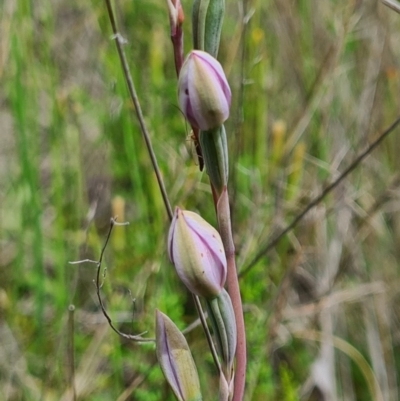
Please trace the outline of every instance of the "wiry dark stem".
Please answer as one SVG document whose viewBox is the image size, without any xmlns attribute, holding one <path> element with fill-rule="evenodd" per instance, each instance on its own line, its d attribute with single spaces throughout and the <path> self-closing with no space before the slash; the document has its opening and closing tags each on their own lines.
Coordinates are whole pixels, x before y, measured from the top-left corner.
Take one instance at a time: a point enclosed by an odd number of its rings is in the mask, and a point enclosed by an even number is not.
<svg viewBox="0 0 400 401">
<path fill-rule="evenodd" d="M 95 264 L 97 268 L 96 277 L 94 282 L 96 289 L 96 293 L 99 303 L 102 312 L 111 328 L 118 334 L 126 339 L 135 341 L 140 342 L 154 342 L 154 339 L 148 338 L 142 338 L 142 335 L 146 332 L 136 335 L 132 335 L 124 333 L 118 330 L 114 325 L 111 318 L 108 314 L 104 305 L 103 301 L 101 297 L 101 289 L 103 284 L 100 279 L 101 275 L 101 267 L 105 251 L 107 247 L 109 240 L 111 236 L 112 230 L 115 225 L 126 225 L 129 223 L 116 223 L 116 217 L 110 219 L 110 225 L 105 242 L 101 250 L 100 256 L 98 261 L 87 259 L 77 261 L 69 262 L 71 264 L 75 264 L 90 263 Z M 103 273 L 102 277 L 105 278 L 105 273 Z"/>
<path fill-rule="evenodd" d="M 211 334 L 208 328 L 208 326 L 206 322 L 206 316 L 202 308 L 199 297 L 193 294 L 193 297 L 194 301 L 199 317 L 200 320 L 204 330 L 206 331 L 206 339 L 209 347 L 215 364 L 220 374 L 222 373 L 220 361 L 219 363 L 217 352 L 214 345 Z"/>
<path fill-rule="evenodd" d="M 99 259 L 97 263 L 97 270 L 95 284 L 97 297 L 102 311 L 110 326 L 116 333 L 125 338 L 129 340 L 132 340 L 140 342 L 151 342 L 155 340 L 151 339 L 146 339 L 142 338 L 143 333 L 136 335 L 132 335 L 124 333 L 117 329 L 114 325 L 112 321 L 105 308 L 103 301 L 101 297 L 101 290 L 102 284 L 100 280 L 101 272 L 101 267 L 105 250 L 108 244 L 113 228 L 116 224 L 116 218 L 111 218 L 109 230 L 104 244 L 101 251 Z"/>
<path fill-rule="evenodd" d="M 156 176 L 158 184 L 169 219 L 172 219 L 172 210 L 166 191 L 164 184 L 158 165 L 157 161 L 151 142 L 149 133 L 145 124 L 142 112 L 130 71 L 123 48 L 123 40 L 117 29 L 116 21 L 110 0 L 105 0 L 109 18 L 113 33 L 113 38 L 115 41 L 121 65 L 131 99 L 134 105 L 136 114 L 140 127 L 141 132 Z"/>
</svg>

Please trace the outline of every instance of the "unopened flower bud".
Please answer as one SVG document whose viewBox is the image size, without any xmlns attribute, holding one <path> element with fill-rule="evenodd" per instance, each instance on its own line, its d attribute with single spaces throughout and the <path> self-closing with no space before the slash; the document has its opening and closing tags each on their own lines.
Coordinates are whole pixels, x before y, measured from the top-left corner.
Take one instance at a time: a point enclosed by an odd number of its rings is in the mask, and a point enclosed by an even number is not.
<svg viewBox="0 0 400 401">
<path fill-rule="evenodd" d="M 227 263 L 221 238 L 218 231 L 197 214 L 189 211 L 184 211 L 178 208 L 176 208 L 169 232 L 168 241 L 168 251 L 170 260 L 174 265 L 178 275 L 181 280 L 190 291 L 195 294 L 210 299 L 214 298 L 219 295 L 225 283 L 227 271 Z"/>
<path fill-rule="evenodd" d="M 176 72 L 178 76 L 183 63 L 183 33 L 182 26 L 184 18 L 184 14 L 180 0 L 166 0 L 167 4 L 170 23 L 170 30 L 171 40 L 173 44 L 174 52 L 174 57 Z"/>
<path fill-rule="evenodd" d="M 201 401 L 202 398 L 197 370 L 186 339 L 169 317 L 157 310 L 156 311 L 156 352 L 158 361 L 166 379 L 168 382 L 178 401 Z"/>
<path fill-rule="evenodd" d="M 190 52 L 185 61 L 180 72 L 178 86 L 178 95 L 180 108 L 192 126 L 204 131 L 210 130 L 219 126 L 229 117 L 229 111 L 231 99 L 231 91 L 225 75 L 221 65 L 217 60 L 208 53 L 198 50 L 194 50 Z"/>
<path fill-rule="evenodd" d="M 182 24 L 184 19 L 184 15 L 180 0 L 166 0 L 168 8 L 168 12 L 169 16 L 171 33 L 171 37 L 175 36 L 177 30 Z"/>
</svg>

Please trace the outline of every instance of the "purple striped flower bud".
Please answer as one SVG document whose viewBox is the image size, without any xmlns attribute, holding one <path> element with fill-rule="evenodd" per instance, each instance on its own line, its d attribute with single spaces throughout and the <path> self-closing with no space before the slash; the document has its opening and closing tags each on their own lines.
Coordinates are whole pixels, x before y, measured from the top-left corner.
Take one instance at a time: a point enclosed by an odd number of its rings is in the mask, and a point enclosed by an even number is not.
<svg viewBox="0 0 400 401">
<path fill-rule="evenodd" d="M 181 280 L 190 291 L 195 294 L 210 299 L 214 298 L 219 295 L 225 283 L 227 271 L 227 263 L 221 238 L 218 231 L 197 214 L 189 211 L 184 211 L 178 208 L 176 208 L 169 232 L 168 241 L 168 251 L 170 260 L 174 265 L 178 275 Z"/>
<path fill-rule="evenodd" d="M 178 92 L 179 104 L 182 111 L 191 125 L 196 128 L 205 131 L 218 127 L 229 117 L 229 111 L 231 99 L 231 91 L 225 75 L 221 65 L 217 60 L 208 53 L 198 50 L 193 50 L 188 55 L 184 63 L 180 72 L 178 86 Z"/>
<path fill-rule="evenodd" d="M 164 375 L 176 397 L 178 401 L 201 401 L 202 398 L 197 370 L 186 339 L 169 317 L 157 310 L 156 311 L 156 352 L 157 358 Z"/>
</svg>

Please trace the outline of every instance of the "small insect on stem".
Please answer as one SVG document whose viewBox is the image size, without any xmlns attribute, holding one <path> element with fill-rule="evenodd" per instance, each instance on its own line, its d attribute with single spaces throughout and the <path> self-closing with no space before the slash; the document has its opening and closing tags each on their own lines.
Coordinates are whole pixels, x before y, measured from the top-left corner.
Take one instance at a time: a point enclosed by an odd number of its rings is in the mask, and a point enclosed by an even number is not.
<svg viewBox="0 0 400 401">
<path fill-rule="evenodd" d="M 200 171 L 203 171 L 204 166 L 204 162 L 200 145 L 198 137 L 198 129 L 192 129 L 189 134 L 188 136 L 188 140 L 192 141 L 194 145 L 193 155 L 195 158 L 196 162 L 199 166 Z M 195 156 L 194 154 L 195 151 Z"/>
</svg>

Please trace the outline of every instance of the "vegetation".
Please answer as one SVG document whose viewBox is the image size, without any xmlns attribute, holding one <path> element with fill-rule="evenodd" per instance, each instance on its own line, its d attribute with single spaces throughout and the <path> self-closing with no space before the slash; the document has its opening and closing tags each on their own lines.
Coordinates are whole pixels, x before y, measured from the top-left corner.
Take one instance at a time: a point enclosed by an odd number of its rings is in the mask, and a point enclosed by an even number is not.
<svg viewBox="0 0 400 401">
<path fill-rule="evenodd" d="M 235 240 L 248 340 L 248 374 L 245 400 L 398 400 L 400 396 L 400 268 L 400 188 L 399 127 L 393 132 L 269 251 L 255 259 L 262 249 L 354 161 L 361 152 L 400 116 L 400 15 L 376 1 L 361 1 L 228 1 L 219 58 L 226 70 L 234 97 L 227 129 L 230 152 L 230 190 Z M 107 311 L 120 331 L 154 337 L 154 309 L 159 308 L 183 330 L 196 319 L 196 309 L 168 260 L 165 248 L 168 220 L 126 88 L 103 1 L 34 2 L 5 0 L 0 2 L 0 249 L 0 400 L 174 400 L 156 361 L 154 343 L 136 344 L 118 336 L 110 328 L 99 307 L 94 284 L 97 269 L 90 263 L 72 265 L 67 262 L 87 259 L 98 260 L 113 216 L 131 224 L 114 229 L 103 259 L 105 270 L 102 294 Z M 161 0 L 116 1 L 115 7 L 132 73 L 171 203 L 199 212 L 215 225 L 207 174 L 199 171 L 189 130 L 177 105 L 175 70 L 165 2 Z M 197 365 L 205 400 L 216 400 L 213 362 L 199 325 L 186 335 Z M 183 0 L 183 8 L 189 21 L 191 1 Z M 192 48 L 187 38 L 184 49 Z"/>
</svg>

